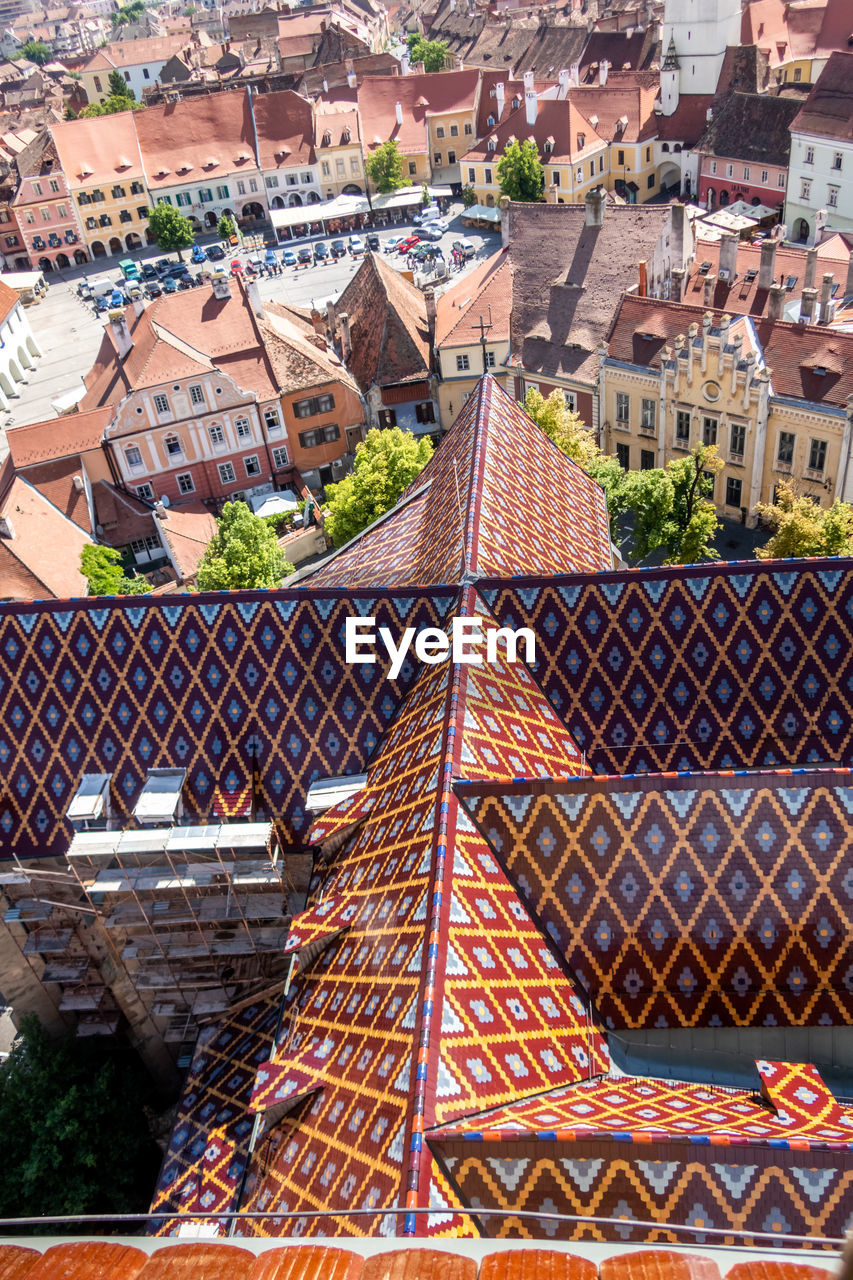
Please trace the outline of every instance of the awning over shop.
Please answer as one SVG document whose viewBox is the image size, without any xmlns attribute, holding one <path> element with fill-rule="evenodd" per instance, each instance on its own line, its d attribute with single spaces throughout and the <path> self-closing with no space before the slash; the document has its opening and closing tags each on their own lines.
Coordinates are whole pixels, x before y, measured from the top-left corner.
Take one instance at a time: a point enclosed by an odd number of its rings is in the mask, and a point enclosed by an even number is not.
<svg viewBox="0 0 853 1280">
<path fill-rule="evenodd" d="M 280 209 L 270 209 L 270 220 L 276 230 L 320 221 L 324 222 L 332 219 L 350 217 L 368 212 L 370 205 L 365 196 L 341 195 L 330 201 Z"/>
<path fill-rule="evenodd" d="M 501 220 L 500 210 L 498 206 L 493 207 L 477 204 L 463 210 L 462 215 L 463 224 L 469 220 L 480 220 L 498 224 Z"/>
</svg>

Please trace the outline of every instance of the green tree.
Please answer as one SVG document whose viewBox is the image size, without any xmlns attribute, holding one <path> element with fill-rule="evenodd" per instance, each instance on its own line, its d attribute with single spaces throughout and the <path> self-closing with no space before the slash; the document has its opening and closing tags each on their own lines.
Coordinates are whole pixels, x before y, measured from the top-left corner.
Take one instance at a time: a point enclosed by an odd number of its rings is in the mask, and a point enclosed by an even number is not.
<svg viewBox="0 0 853 1280">
<path fill-rule="evenodd" d="M 477 203 L 477 196 L 474 187 L 470 185 L 466 185 L 463 189 L 462 194 L 462 200 L 464 208 L 469 208 Z"/>
<path fill-rule="evenodd" d="M 48 45 L 40 41 L 28 41 L 20 47 L 15 57 L 25 59 L 37 65 L 42 66 L 49 62 L 52 56 L 51 51 Z"/>
<path fill-rule="evenodd" d="M 207 548 L 198 569 L 197 580 L 199 589 L 206 591 L 279 587 L 284 576 L 293 572 L 293 565 L 288 563 L 278 545 L 274 531 L 263 518 L 256 516 L 244 502 L 227 502 L 217 523 L 217 531 Z"/>
<path fill-rule="evenodd" d="M 798 495 L 791 481 L 781 481 L 777 487 L 775 503 L 757 505 L 759 515 L 772 531 L 772 535 L 766 544 L 755 551 L 758 559 L 821 556 L 853 556 L 853 507 L 837 498 L 829 508 L 823 508 L 809 496 Z"/>
<path fill-rule="evenodd" d="M 0 1216 L 134 1212 L 147 1208 L 160 1157 L 148 1129 L 143 1106 L 153 1100 L 145 1075 L 134 1058 L 97 1038 L 69 1038 L 57 1044 L 51 1042 L 36 1017 L 24 1017 L 9 1057 L 0 1066 L 0 1123 L 4 1135 L 3 1176 L 0 1180 Z"/>
<path fill-rule="evenodd" d="M 177 251 L 179 260 L 182 260 L 182 250 L 192 247 L 195 240 L 195 233 L 189 220 L 170 204 L 164 202 L 156 204 L 149 212 L 148 227 L 158 246 L 166 252 Z"/>
<path fill-rule="evenodd" d="M 217 233 L 222 240 L 229 241 L 236 233 L 236 224 L 230 216 L 223 214 L 219 219 L 217 223 Z"/>
<path fill-rule="evenodd" d="M 421 203 L 422 207 L 426 207 L 430 204 L 431 200 L 427 183 L 425 181 L 422 185 L 421 198 Z"/>
<path fill-rule="evenodd" d="M 497 172 L 501 193 L 513 201 L 532 202 L 541 200 L 544 183 L 544 172 L 535 142 L 530 139 L 526 139 L 520 143 L 516 140 L 506 146 L 504 153 L 498 162 Z"/>
<path fill-rule="evenodd" d="M 423 63 L 425 72 L 438 72 L 445 69 L 448 59 L 448 44 L 442 40 L 426 41 L 417 33 L 411 33 L 406 41 L 409 51 L 410 60 L 412 64 Z"/>
<path fill-rule="evenodd" d="M 116 97 L 123 97 L 135 102 L 135 92 L 125 80 L 121 72 L 117 70 L 113 70 L 108 76 L 109 96 Z"/>
<path fill-rule="evenodd" d="M 129 110 L 138 111 L 145 109 L 144 104 L 138 103 L 132 98 L 124 96 L 119 97 L 111 95 L 101 102 L 90 104 L 80 112 L 80 118 L 91 118 L 124 112 Z"/>
<path fill-rule="evenodd" d="M 630 472 L 626 476 L 622 499 L 624 508 L 633 515 L 633 560 L 640 561 L 663 548 L 667 553 L 665 563 L 695 563 L 717 554 L 712 544 L 720 523 L 711 497 L 715 476 L 723 467 L 715 446 L 699 445 L 686 457 L 670 461 L 664 469 Z"/>
<path fill-rule="evenodd" d="M 117 27 L 135 22 L 140 18 L 145 9 L 145 5 L 144 0 L 131 0 L 131 2 L 122 6 L 113 12 L 112 17 L 112 24 Z"/>
<path fill-rule="evenodd" d="M 402 158 L 395 140 L 390 139 L 378 147 L 366 160 L 366 168 L 368 177 L 380 194 L 389 193 L 406 185 L 403 170 Z"/>
<path fill-rule="evenodd" d="M 410 432 L 396 428 L 370 429 L 365 440 L 357 446 L 353 471 L 340 482 L 326 487 L 328 511 L 325 520 L 325 528 L 337 548 L 341 547 L 375 520 L 393 507 L 403 492 L 428 462 L 433 452 L 431 443 L 427 437 L 416 437 Z"/>
<path fill-rule="evenodd" d="M 90 596 L 144 594 L 151 591 L 151 586 L 142 576 L 126 577 L 119 552 L 107 546 L 89 544 L 83 548 L 81 555 L 81 571 L 87 579 Z"/>
</svg>

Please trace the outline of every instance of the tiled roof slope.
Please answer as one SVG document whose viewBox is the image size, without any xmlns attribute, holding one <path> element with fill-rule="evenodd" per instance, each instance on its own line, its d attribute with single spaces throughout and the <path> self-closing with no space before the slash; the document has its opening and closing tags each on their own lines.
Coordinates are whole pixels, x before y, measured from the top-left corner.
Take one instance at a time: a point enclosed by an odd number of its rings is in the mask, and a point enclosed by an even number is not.
<svg viewBox="0 0 853 1280">
<path fill-rule="evenodd" d="M 560 583 L 532 580 L 481 585 L 482 595 L 502 625 L 529 625 L 537 632 L 537 656 L 534 674 L 596 773 L 625 774 L 679 770 L 751 768 L 853 762 L 853 575 L 849 558 L 673 567 L 563 579 Z"/>
<path fill-rule="evenodd" d="M 844 142 L 853 141 L 853 96 L 850 92 L 850 85 L 853 78 L 853 54 L 845 52 L 833 52 L 820 74 L 808 98 L 793 122 L 792 131 L 818 135 Z"/>
<path fill-rule="evenodd" d="M 463 787 L 459 795 L 538 923 L 561 949 L 566 963 L 589 993 L 607 1027 L 769 1026 L 848 1025 L 853 1015 L 853 903 L 848 884 L 853 778 L 849 770 L 778 774 L 608 777 L 561 786 L 520 783 L 501 791 L 493 785 Z"/>
<path fill-rule="evenodd" d="M 260 1234 L 282 1232 L 275 1209 L 321 1207 L 341 1210 L 399 1204 L 410 1210 L 423 1204 L 437 1176 L 421 1138 L 424 1127 L 606 1069 L 606 1050 L 583 1005 L 483 841 L 459 809 L 450 785 L 456 772 L 490 777 L 572 775 L 582 767 L 577 753 L 523 667 L 509 664 L 502 655 L 490 668 L 444 663 L 424 669 L 369 768 L 368 788 L 376 801 L 314 895 L 315 901 L 331 903 L 327 948 L 296 981 L 273 1063 L 263 1067 L 254 1105 L 262 1109 L 294 1096 L 298 1109 L 284 1116 L 277 1147 L 261 1149 L 250 1174 L 246 1207 L 271 1214 L 256 1227 Z M 416 1231 L 415 1214 L 398 1221 L 342 1218 L 324 1229 L 359 1234 Z M 483 608 L 470 587 L 461 594 L 460 613 L 470 616 Z"/>
<path fill-rule="evenodd" d="M 256 171 L 255 145 L 251 106 L 246 90 L 216 93 L 149 107 L 143 112 L 134 112 L 134 121 L 149 189 L 173 186 L 177 183 L 209 182 L 212 186 L 228 175 L 239 174 L 243 169 Z"/>
<path fill-rule="evenodd" d="M 790 129 L 792 121 L 800 109 L 799 100 L 762 94 L 733 93 L 724 102 L 716 113 L 697 145 L 697 150 L 701 153 L 715 156 L 787 166 L 790 153 Z"/>
<path fill-rule="evenodd" d="M 87 583 L 80 569 L 80 556 L 84 547 L 91 544 L 91 538 L 35 487 L 19 476 L 13 480 L 0 505 L 0 513 L 13 528 L 13 536 L 0 538 L 0 598 L 45 600 L 86 594 Z"/>
<path fill-rule="evenodd" d="M 423 294 L 376 254 L 367 254 L 358 270 L 336 303 L 336 315 L 349 315 L 352 353 L 348 362 L 349 369 L 364 394 L 375 384 L 385 386 L 421 380 L 429 376 L 431 364 L 429 328 Z"/>
<path fill-rule="evenodd" d="M 606 335 L 625 287 L 634 279 L 638 259 L 651 257 L 669 215 L 667 206 L 607 206 L 601 229 L 586 227 L 584 205 L 510 204 L 511 241 L 509 251 L 513 274 L 513 306 L 511 329 L 513 350 L 520 352 L 525 372 L 574 376 L 593 383 L 597 378 L 596 346 Z M 540 252 L 543 244 L 550 246 L 547 255 Z"/>
<path fill-rule="evenodd" d="M 508 341 L 512 296 L 512 283 L 508 258 L 505 251 L 501 250 L 486 260 L 465 278 L 449 288 L 438 298 L 435 341 L 437 347 L 443 345 L 468 345 L 480 341 L 479 316 L 488 308 L 491 326 L 490 337 L 492 341 Z"/>
<path fill-rule="evenodd" d="M 467 574 L 479 577 L 534 571 L 548 573 L 609 568 L 612 562 L 606 508 L 602 491 L 583 471 L 561 453 L 490 375 L 480 382 L 437 451 L 394 510 L 307 578 L 312 589 L 328 585 L 415 584 L 461 582 Z M 521 500 L 518 521 L 507 522 L 507 485 L 511 477 L 534 477 L 538 494 L 547 495 L 547 510 Z"/>
</svg>

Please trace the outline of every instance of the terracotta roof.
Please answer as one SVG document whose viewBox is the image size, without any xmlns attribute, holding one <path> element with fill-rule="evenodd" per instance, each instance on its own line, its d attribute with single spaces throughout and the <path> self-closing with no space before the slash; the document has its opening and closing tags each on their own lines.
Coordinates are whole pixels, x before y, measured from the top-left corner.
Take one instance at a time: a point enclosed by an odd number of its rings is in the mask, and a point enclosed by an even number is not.
<svg viewBox="0 0 853 1280">
<path fill-rule="evenodd" d="M 332 381 L 348 386 L 358 395 L 358 386 L 332 349 L 323 350 L 314 340 L 277 309 L 267 306 L 261 329 L 269 359 L 280 387 L 288 392 L 324 385 Z"/>
<path fill-rule="evenodd" d="M 802 325 L 759 318 L 752 322 L 755 341 L 771 374 L 771 385 L 774 393 L 823 404 L 843 406 L 853 393 L 853 335 L 818 325 Z M 608 339 L 609 352 L 612 358 L 656 368 L 660 368 L 660 351 L 665 343 L 671 344 L 679 334 L 685 334 L 691 322 L 701 323 L 706 307 L 624 295 Z M 657 334 L 653 342 L 647 342 L 642 335 L 649 332 Z M 719 335 L 717 317 L 711 334 Z M 825 369 L 825 374 L 815 374 L 814 369 Z"/>
<path fill-rule="evenodd" d="M 481 160 L 493 157 L 496 162 L 512 139 L 522 141 L 531 137 L 535 140 L 540 155 L 546 164 L 572 163 L 601 148 L 604 138 L 571 102 L 538 98 L 536 124 L 528 125 L 524 106 L 508 116 L 473 147 L 463 158 L 462 163 L 475 158 Z M 545 146 L 550 142 L 553 148 L 549 153 Z"/>
<path fill-rule="evenodd" d="M 314 127 L 311 103 L 290 90 L 256 95 L 254 103 L 255 119 L 258 143 L 258 162 L 262 171 L 314 163 L 313 135 Z"/>
<path fill-rule="evenodd" d="M 597 79 L 601 63 L 607 61 L 611 73 L 627 70 L 645 70 L 660 61 L 660 42 L 655 24 L 651 23 L 642 30 L 635 29 L 622 31 L 594 31 L 589 34 L 583 53 L 580 68 L 581 81 Z"/>
<path fill-rule="evenodd" d="M 853 78 L 853 53 L 832 53 L 820 74 L 808 98 L 792 123 L 792 132 L 801 132 L 823 136 L 845 142 L 853 141 L 853 94 L 850 89 Z"/>
<path fill-rule="evenodd" d="M 10 313 L 19 302 L 20 298 L 16 290 L 12 288 L 4 282 L 0 280 L 0 324 L 4 321 Z"/>
<path fill-rule="evenodd" d="M 137 115 L 146 113 L 122 112 L 113 115 L 55 123 L 50 127 L 63 172 L 72 191 L 108 183 L 113 184 L 143 178 L 143 168 L 134 123 Z"/>
<path fill-rule="evenodd" d="M 110 408 L 97 408 L 87 412 L 76 412 L 24 426 L 11 428 L 6 436 L 13 461 L 18 470 L 54 459 L 67 458 L 99 448 L 104 431 L 112 416 Z"/>
<path fill-rule="evenodd" d="M 334 102 L 325 101 L 322 97 L 316 104 L 316 143 L 318 147 L 346 145 L 345 134 L 349 133 L 349 142 L 356 144 L 361 140 L 361 124 L 359 112 L 355 104 L 351 107 L 347 104 L 338 108 Z M 323 142 L 327 131 L 329 135 L 329 143 Z"/>
<path fill-rule="evenodd" d="M 735 314 L 763 315 L 769 299 L 769 290 L 757 287 L 761 258 L 761 245 L 742 241 L 738 245 L 735 277 L 730 281 L 720 281 L 718 272 L 721 241 L 703 241 L 696 246 L 696 256 L 689 268 L 682 301 L 693 305 L 704 304 L 704 279 L 713 273 L 717 278 L 711 302 L 712 309 Z M 787 283 L 786 303 L 802 297 L 807 262 L 807 249 L 780 243 L 775 252 L 774 281 Z M 850 251 L 841 236 L 836 236 L 817 247 L 816 287 L 820 289 L 823 273 L 833 273 L 838 287 L 836 298 L 845 292 Z M 706 263 L 711 265 L 703 272 Z M 752 281 L 746 278 L 753 273 Z"/>
<path fill-rule="evenodd" d="M 656 72 L 619 71 L 609 73 L 606 86 L 596 84 L 570 89 L 569 101 L 589 120 L 597 116 L 596 133 L 609 141 L 621 141 L 632 143 L 657 136 L 659 118 L 653 113 L 654 103 L 659 94 L 659 78 Z M 625 116 L 628 122 L 622 130 L 621 121 Z"/>
<path fill-rule="evenodd" d="M 207 547 L 216 533 L 217 523 L 212 513 L 200 503 L 190 503 L 158 510 L 155 518 L 171 552 L 177 571 L 184 581 L 194 578 Z"/>
<path fill-rule="evenodd" d="M 368 148 L 374 146 L 376 137 L 382 142 L 394 138 L 403 154 L 426 152 L 428 145 L 426 123 L 427 116 L 469 109 L 473 110 L 478 83 L 478 71 L 467 70 L 408 76 L 367 76 L 358 87 L 357 96 L 364 140 Z M 403 119 L 402 125 L 397 124 L 394 105 L 401 102 Z M 427 106 L 419 105 L 422 99 L 427 102 Z"/>
<path fill-rule="evenodd" d="M 592 385 L 597 377 L 596 345 L 606 337 L 625 286 L 635 278 L 637 258 L 650 258 L 670 214 L 666 205 L 607 206 L 601 229 L 586 227 L 584 205 L 511 204 L 510 209 L 511 236 L 509 253 L 513 274 L 513 308 L 511 326 L 513 351 L 520 353 L 524 369 L 531 374 L 573 376 Z M 550 246 L 548 256 L 541 253 L 542 244 Z"/>
<path fill-rule="evenodd" d="M 83 465 L 79 455 L 72 455 L 30 466 L 21 474 L 23 478 L 42 494 L 47 500 L 87 534 L 93 534 L 91 518 L 82 479 Z"/>
<path fill-rule="evenodd" d="M 148 185 L 153 189 L 199 182 L 214 183 L 226 176 L 257 170 L 251 108 L 246 90 L 189 97 L 178 102 L 149 107 L 143 112 L 133 113 Z"/>
<path fill-rule="evenodd" d="M 351 338 L 351 354 L 347 362 L 348 368 L 362 392 L 366 393 L 374 384 L 387 385 L 420 380 L 429 375 L 431 367 L 430 342 L 424 295 L 378 255 L 372 253 L 367 255 L 335 305 L 336 313 L 349 315 Z"/>
<path fill-rule="evenodd" d="M 186 44 L 186 36 L 157 36 L 131 40 L 116 41 L 99 49 L 82 68 L 83 72 L 107 71 L 149 65 L 159 62 L 165 63 L 169 58 L 183 49 Z"/>
<path fill-rule="evenodd" d="M 20 476 L 16 477 L 2 502 L 2 516 L 12 524 L 14 537 L 0 539 L 0 550 L 3 562 L 0 566 L 0 597 L 18 596 L 18 585 L 30 577 L 37 585 L 36 598 L 64 598 L 85 596 L 89 587 L 80 570 L 80 557 L 83 547 L 91 543 L 92 539 Z"/>
<path fill-rule="evenodd" d="M 572 17 L 564 21 L 550 17 L 540 23 L 532 40 L 523 54 L 523 59 L 515 68 L 517 72 L 532 71 L 537 78 L 555 80 L 560 70 L 580 61 L 588 38 L 587 26 L 572 25 Z"/>
<path fill-rule="evenodd" d="M 799 100 L 758 94 L 733 93 L 723 103 L 704 132 L 695 149 L 702 153 L 719 157 L 787 166 L 790 153 L 790 125 L 800 109 Z"/>
<path fill-rule="evenodd" d="M 658 140 L 681 143 L 688 149 L 694 146 L 706 128 L 708 121 L 708 111 L 712 109 L 715 101 L 714 95 L 681 95 L 673 115 L 668 116 L 661 114 L 655 117 L 657 127 L 656 132 Z"/>
<path fill-rule="evenodd" d="M 92 485 L 93 500 L 97 523 L 101 528 L 100 539 L 112 547 L 123 547 L 133 540 L 151 536 L 155 531 L 152 508 L 134 495 L 119 489 L 107 481 L 98 481 Z"/>
<path fill-rule="evenodd" d="M 490 322 L 489 341 L 508 341 L 512 303 L 512 278 L 507 252 L 502 250 L 480 264 L 474 271 L 440 295 L 437 302 L 435 345 L 463 346 L 480 341 L 479 318 L 488 314 Z"/>
<path fill-rule="evenodd" d="M 515 97 L 523 104 L 524 98 L 524 80 L 511 78 L 507 71 L 484 70 L 481 74 L 481 85 L 479 95 L 477 117 L 475 125 L 475 137 L 480 139 L 497 125 L 506 120 L 513 112 L 512 102 Z M 504 85 L 504 105 L 502 113 L 498 116 L 496 86 L 501 83 Z M 488 121 L 491 116 L 495 123 L 489 126 Z"/>
</svg>

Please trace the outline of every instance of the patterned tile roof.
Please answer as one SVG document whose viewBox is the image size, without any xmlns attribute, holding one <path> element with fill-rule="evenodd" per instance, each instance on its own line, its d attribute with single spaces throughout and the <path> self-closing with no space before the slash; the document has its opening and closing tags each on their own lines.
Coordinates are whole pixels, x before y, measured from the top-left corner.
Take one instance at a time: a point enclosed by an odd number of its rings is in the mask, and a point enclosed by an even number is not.
<svg viewBox="0 0 853 1280">
<path fill-rule="evenodd" d="M 520 783 L 502 791 L 497 784 L 459 786 L 459 794 L 542 929 L 554 940 L 609 1027 L 847 1025 L 853 1013 L 853 884 L 848 870 L 853 790 L 851 771 L 799 771 L 776 774 L 654 776 L 576 780 L 568 785 Z"/>
<path fill-rule="evenodd" d="M 306 579 L 311 587 L 384 584 L 391 585 L 460 582 L 469 576 L 484 577 L 532 572 L 551 573 L 609 568 L 612 562 L 605 502 L 601 489 L 559 451 L 491 376 L 482 379 L 438 450 L 393 511 Z M 507 485 L 511 476 L 535 476 L 538 492 L 548 495 L 547 511 L 522 513 L 516 523 L 507 521 Z"/>
</svg>

